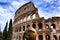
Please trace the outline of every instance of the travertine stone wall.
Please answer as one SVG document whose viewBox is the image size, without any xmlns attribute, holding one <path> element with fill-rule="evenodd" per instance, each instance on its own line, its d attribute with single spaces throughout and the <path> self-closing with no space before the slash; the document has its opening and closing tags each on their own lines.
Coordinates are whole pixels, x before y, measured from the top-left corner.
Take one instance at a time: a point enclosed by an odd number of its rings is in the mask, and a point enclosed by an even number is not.
<svg viewBox="0 0 60 40">
<path fill-rule="evenodd" d="M 36 9 L 34 5 L 32 2 L 29 2 L 27 3 L 18 9 L 15 14 L 13 28 L 13 40 L 23 40 L 24 39 L 23 36 L 24 31 L 27 29 L 28 26 L 32 27 L 36 29 L 38 34 L 36 37 L 36 40 L 41 40 L 39 39 L 43 40 L 41 39 L 46 40 L 48 39 L 47 37 L 51 37 L 49 39 L 51 40 L 58 39 L 56 40 L 60 40 L 59 38 L 60 36 L 60 17 L 54 17 L 46 19 L 45 20 L 43 16 L 42 18 L 40 17 L 39 16 L 37 7 Z M 23 30 L 24 28 L 25 30 Z M 39 25 L 39 23 L 40 23 L 40 24 Z M 34 24 L 34 25 L 33 26 L 33 24 Z M 24 26 L 24 27 L 23 28 L 23 26 Z M 25 40 L 26 40 L 26 39 L 25 38 Z M 47 39 L 46 39 L 46 38 L 47 38 Z"/>
</svg>

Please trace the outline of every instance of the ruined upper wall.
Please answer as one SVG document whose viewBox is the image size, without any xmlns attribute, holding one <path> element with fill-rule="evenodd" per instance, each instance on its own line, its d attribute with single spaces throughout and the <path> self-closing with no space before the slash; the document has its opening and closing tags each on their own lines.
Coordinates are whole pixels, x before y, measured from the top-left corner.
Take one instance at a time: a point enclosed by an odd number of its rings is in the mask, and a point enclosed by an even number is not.
<svg viewBox="0 0 60 40">
<path fill-rule="evenodd" d="M 46 22 L 51 22 L 60 21 L 60 17 L 51 17 L 53 18 L 49 18 L 44 21 Z"/>
<path fill-rule="evenodd" d="M 35 7 L 33 3 L 31 2 L 29 2 L 27 3 L 22 6 L 16 11 L 15 16 L 21 14 L 19 15 L 29 12 L 27 11 L 31 11 L 35 9 Z"/>
</svg>

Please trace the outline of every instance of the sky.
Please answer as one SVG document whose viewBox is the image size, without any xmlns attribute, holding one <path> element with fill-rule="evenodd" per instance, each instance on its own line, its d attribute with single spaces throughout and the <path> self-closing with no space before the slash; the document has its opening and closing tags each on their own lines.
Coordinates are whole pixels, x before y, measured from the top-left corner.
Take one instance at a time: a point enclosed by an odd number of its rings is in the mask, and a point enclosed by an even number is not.
<svg viewBox="0 0 60 40">
<path fill-rule="evenodd" d="M 38 7 L 38 12 L 40 17 L 44 17 L 45 19 L 57 16 L 58 17 L 60 17 L 60 0 L 0 0 L 0 25 L 2 32 L 4 28 L 7 21 L 8 21 L 12 18 L 14 21 L 14 16 L 17 9 L 26 3 L 30 1 L 32 1 L 34 4 L 37 9 Z"/>
</svg>

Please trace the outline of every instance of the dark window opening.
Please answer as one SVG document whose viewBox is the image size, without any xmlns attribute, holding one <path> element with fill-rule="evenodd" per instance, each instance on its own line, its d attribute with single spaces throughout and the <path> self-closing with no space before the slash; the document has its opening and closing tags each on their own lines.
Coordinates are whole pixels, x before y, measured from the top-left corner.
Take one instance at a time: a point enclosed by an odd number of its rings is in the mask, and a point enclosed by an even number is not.
<svg viewBox="0 0 60 40">
<path fill-rule="evenodd" d="M 21 28 L 20 26 L 20 30 L 21 32 Z"/>
<path fill-rule="evenodd" d="M 25 40 L 24 36 L 23 35 L 23 40 Z"/>
<path fill-rule="evenodd" d="M 51 28 L 54 28 L 55 30 L 56 26 L 55 24 L 51 24 Z"/>
<path fill-rule="evenodd" d="M 49 26 L 50 25 L 46 24 L 46 28 L 49 28 Z"/>
<path fill-rule="evenodd" d="M 50 40 L 50 36 L 48 35 L 46 35 L 46 40 Z"/>
<path fill-rule="evenodd" d="M 25 31 L 25 26 L 23 26 L 23 31 Z"/>
<path fill-rule="evenodd" d="M 42 30 L 42 23 L 39 23 L 38 25 L 40 30 L 41 28 Z"/>
<path fill-rule="evenodd" d="M 55 35 L 53 35 L 54 38 L 52 39 L 57 40 L 57 36 Z"/>
<path fill-rule="evenodd" d="M 33 28 L 36 28 L 36 26 L 33 22 Z"/>
<path fill-rule="evenodd" d="M 39 35 L 39 40 L 43 40 L 43 36 L 41 35 Z"/>
<path fill-rule="evenodd" d="M 31 26 L 29 25 L 28 23 L 27 28 Z"/>
</svg>

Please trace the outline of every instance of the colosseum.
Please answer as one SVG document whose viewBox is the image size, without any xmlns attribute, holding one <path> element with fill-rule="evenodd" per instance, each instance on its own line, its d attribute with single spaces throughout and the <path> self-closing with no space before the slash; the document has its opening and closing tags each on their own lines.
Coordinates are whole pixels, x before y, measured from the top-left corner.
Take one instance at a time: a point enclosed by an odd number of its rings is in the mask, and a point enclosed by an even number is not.
<svg viewBox="0 0 60 40">
<path fill-rule="evenodd" d="M 60 40 L 60 17 L 54 17 L 46 19 L 44 17 L 40 17 L 38 13 L 38 9 L 34 6 L 33 2 L 29 2 L 25 4 L 18 9 L 15 13 L 13 27 L 13 40 L 27 40 L 25 39 L 24 39 L 23 34 L 28 27 L 28 26 L 33 27 L 36 31 L 37 29 L 38 33 L 36 37 L 36 40 Z"/>
</svg>

